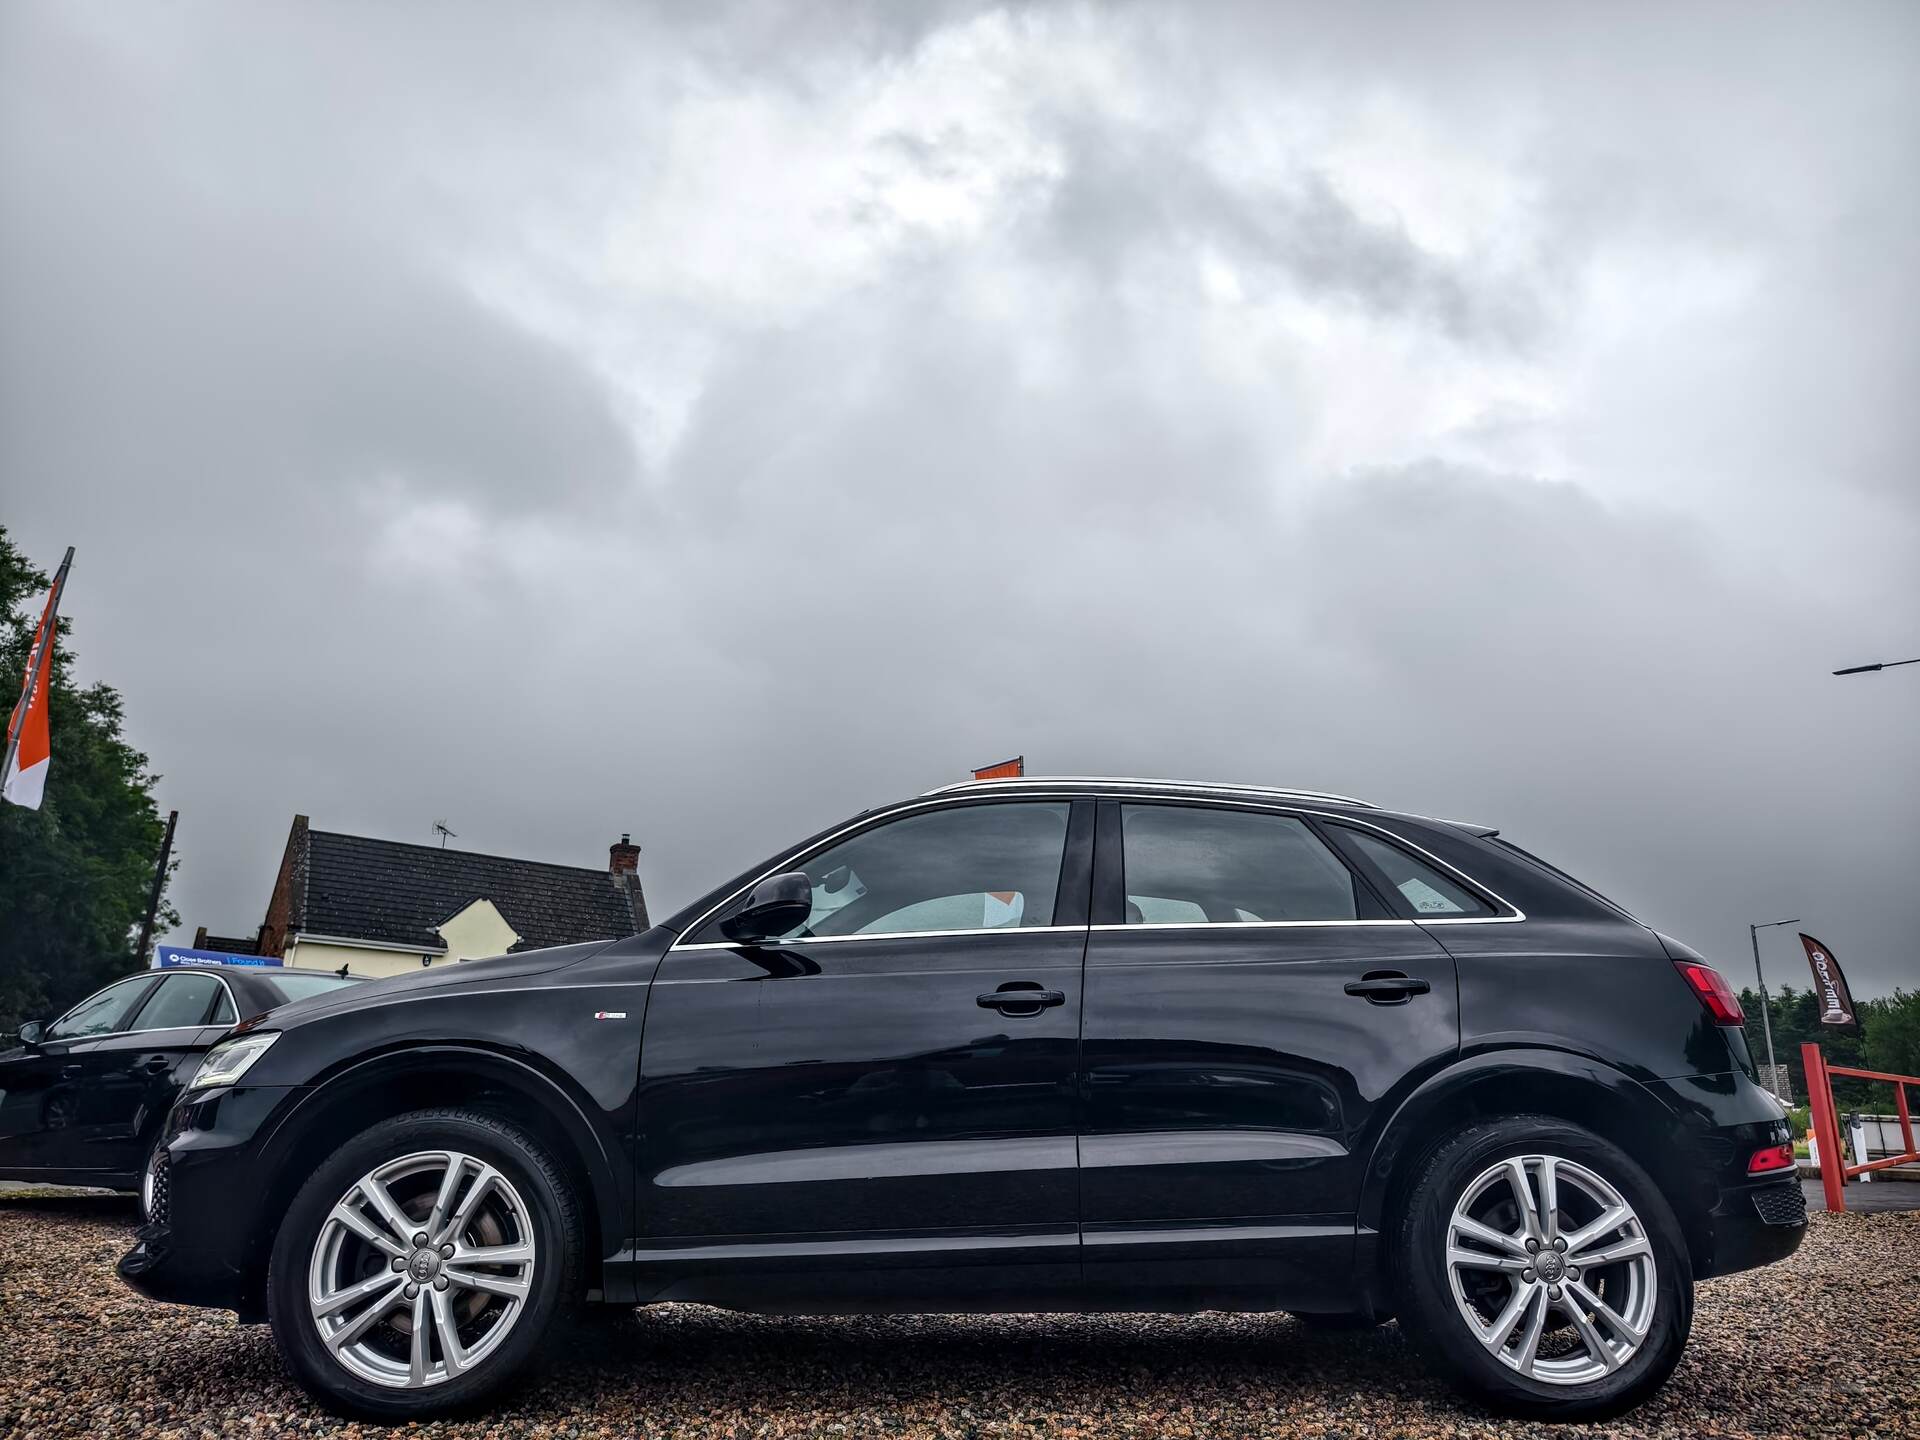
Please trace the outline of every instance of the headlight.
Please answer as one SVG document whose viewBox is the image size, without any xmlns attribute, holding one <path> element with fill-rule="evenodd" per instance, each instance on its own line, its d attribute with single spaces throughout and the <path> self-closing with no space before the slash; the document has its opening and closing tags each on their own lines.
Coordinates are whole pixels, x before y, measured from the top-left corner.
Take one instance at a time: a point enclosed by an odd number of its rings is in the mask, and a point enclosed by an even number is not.
<svg viewBox="0 0 1920 1440">
<path fill-rule="evenodd" d="M 279 1032 L 255 1032 L 221 1042 L 210 1050 L 189 1085 L 189 1089 L 237 1083 L 250 1068 L 277 1040 Z"/>
</svg>

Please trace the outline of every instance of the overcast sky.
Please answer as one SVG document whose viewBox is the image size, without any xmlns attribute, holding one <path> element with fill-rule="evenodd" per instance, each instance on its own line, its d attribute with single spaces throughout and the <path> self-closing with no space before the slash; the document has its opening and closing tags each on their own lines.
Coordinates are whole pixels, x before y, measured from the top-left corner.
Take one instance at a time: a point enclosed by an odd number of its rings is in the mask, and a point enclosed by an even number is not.
<svg viewBox="0 0 1920 1440">
<path fill-rule="evenodd" d="M 292 814 L 325 828 L 427 843 L 443 818 L 467 848 L 600 866 L 620 830 L 634 831 L 657 914 L 812 828 L 1023 751 L 1033 770 L 1291 782 L 1496 825 L 1750 980 L 1746 922 L 1801 916 L 1868 994 L 1920 982 L 1920 668 L 1835 680 L 1832 668 L 1920 651 L 1920 6 L 1164 6 L 11 4 L 0 7 L 0 520 L 44 567 L 78 546 L 68 603 L 82 678 L 113 682 L 181 820 L 175 899 L 186 925 L 245 934 L 260 922 Z M 1804 987 L 1807 970 L 1787 930 L 1768 937 L 1769 975 Z"/>
</svg>

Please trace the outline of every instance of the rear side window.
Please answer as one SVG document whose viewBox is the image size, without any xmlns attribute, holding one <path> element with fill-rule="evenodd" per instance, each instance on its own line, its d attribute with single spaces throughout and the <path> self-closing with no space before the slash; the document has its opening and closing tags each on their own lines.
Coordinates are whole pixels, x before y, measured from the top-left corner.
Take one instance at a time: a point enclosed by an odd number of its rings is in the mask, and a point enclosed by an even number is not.
<svg viewBox="0 0 1920 1440">
<path fill-rule="evenodd" d="M 1416 918 L 1438 918 L 1494 915 L 1493 907 L 1437 869 L 1376 834 L 1347 827 L 1340 827 L 1341 836 L 1379 873 L 1404 913 Z"/>
<path fill-rule="evenodd" d="M 153 996 L 149 998 L 135 1019 L 133 1029 L 143 1031 L 194 1027 L 207 1023 L 206 1017 L 225 986 L 217 979 L 209 975 L 179 974 L 165 978 Z"/>
<path fill-rule="evenodd" d="M 1127 924 L 1213 924 L 1312 920 L 1353 920 L 1360 915 L 1353 874 L 1302 821 L 1288 816 L 1204 807 L 1129 804 L 1121 806 Z"/>
</svg>

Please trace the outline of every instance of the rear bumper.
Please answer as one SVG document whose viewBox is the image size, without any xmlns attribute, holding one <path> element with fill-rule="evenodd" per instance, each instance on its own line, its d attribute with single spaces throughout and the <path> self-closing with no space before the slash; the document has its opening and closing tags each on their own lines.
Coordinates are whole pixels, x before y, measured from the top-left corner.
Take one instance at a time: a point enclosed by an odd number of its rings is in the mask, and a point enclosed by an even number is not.
<svg viewBox="0 0 1920 1440">
<path fill-rule="evenodd" d="M 1770 1264 L 1788 1257 L 1799 1248 L 1807 1233 L 1807 1206 L 1797 1178 L 1790 1174 L 1788 1178 L 1726 1188 L 1708 1217 L 1713 1243 L 1704 1268 L 1695 1267 L 1701 1278 L 1730 1274 Z"/>
<path fill-rule="evenodd" d="M 264 1320 L 265 1242 L 273 1227 L 261 1224 L 268 1178 L 258 1156 L 266 1123 L 293 1092 L 282 1088 L 258 1087 L 189 1092 L 170 1114 L 155 1160 L 156 1170 L 146 1222 L 116 1268 L 123 1281 L 143 1296 L 160 1301 L 231 1309 L 245 1321 Z"/>
</svg>

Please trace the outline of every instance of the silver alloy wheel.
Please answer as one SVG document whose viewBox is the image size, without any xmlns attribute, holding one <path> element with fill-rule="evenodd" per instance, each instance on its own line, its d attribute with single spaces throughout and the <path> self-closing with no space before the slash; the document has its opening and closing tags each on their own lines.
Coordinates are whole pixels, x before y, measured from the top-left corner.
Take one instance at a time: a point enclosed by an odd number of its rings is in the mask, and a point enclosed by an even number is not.
<svg viewBox="0 0 1920 1440">
<path fill-rule="evenodd" d="M 481 1363 L 501 1345 L 527 1305 L 535 1269 L 536 1251 L 531 1213 L 512 1183 L 491 1164 L 457 1151 L 416 1152 L 384 1163 L 352 1185 L 327 1215 L 312 1248 L 308 1286 L 310 1313 L 324 1347 L 350 1372 L 377 1385 L 414 1390 L 443 1383 Z"/>
<path fill-rule="evenodd" d="M 1633 1357 L 1649 1333 L 1657 1305 L 1657 1277 L 1653 1251 L 1644 1226 L 1624 1197 L 1596 1172 L 1562 1157 L 1536 1154 L 1504 1158 L 1481 1173 L 1464 1191 L 1449 1221 L 1446 1256 L 1449 1281 L 1459 1312 L 1480 1344 L 1503 1365 L 1533 1380 L 1560 1385 L 1584 1384 L 1613 1373 Z"/>
</svg>

